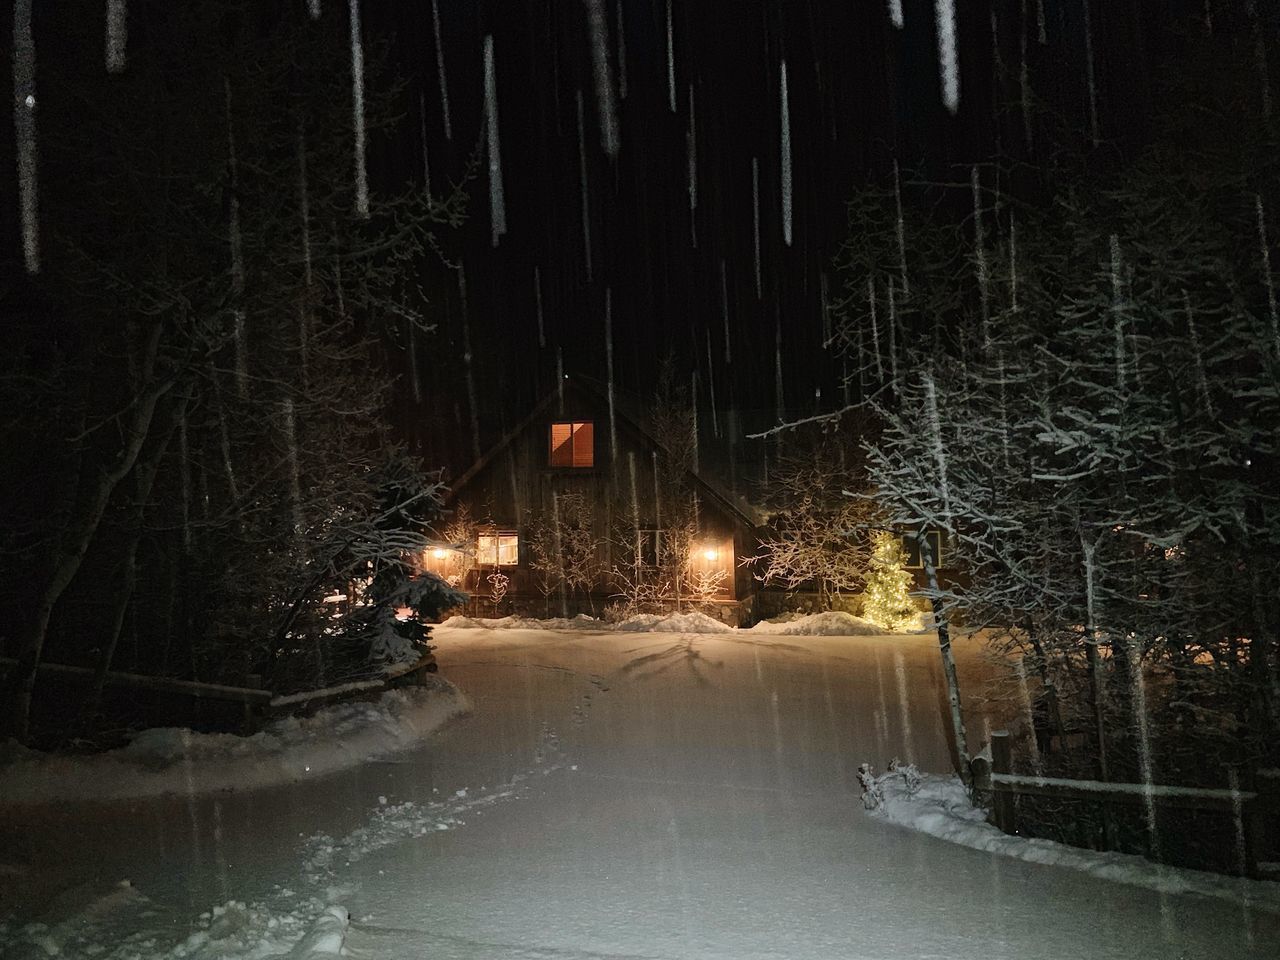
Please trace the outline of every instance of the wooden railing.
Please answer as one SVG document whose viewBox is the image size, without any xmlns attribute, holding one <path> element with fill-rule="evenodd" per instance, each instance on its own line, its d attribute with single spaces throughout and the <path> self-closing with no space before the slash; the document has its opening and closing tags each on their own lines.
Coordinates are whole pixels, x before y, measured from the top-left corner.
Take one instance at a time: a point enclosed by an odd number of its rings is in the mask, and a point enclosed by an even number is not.
<svg viewBox="0 0 1280 960">
<path fill-rule="evenodd" d="M 1145 806 L 1148 802 L 1158 806 L 1217 812 L 1236 818 L 1243 843 L 1245 872 L 1254 878 L 1274 879 L 1280 854 L 1280 769 L 1261 769 L 1242 772 L 1239 790 L 1078 780 L 1012 773 L 1012 743 L 1008 731 L 995 731 L 991 737 L 991 758 L 976 756 L 971 763 L 974 790 L 991 795 L 991 822 L 1006 834 L 1017 834 L 1017 796 L 1040 796 L 1063 800 L 1091 801 L 1105 805 Z"/>
</svg>

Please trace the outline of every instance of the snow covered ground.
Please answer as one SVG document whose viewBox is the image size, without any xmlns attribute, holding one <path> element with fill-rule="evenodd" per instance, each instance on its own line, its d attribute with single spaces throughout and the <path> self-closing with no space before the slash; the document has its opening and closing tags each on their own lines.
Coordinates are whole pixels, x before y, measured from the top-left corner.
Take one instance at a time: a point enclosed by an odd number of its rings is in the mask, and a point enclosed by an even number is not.
<svg viewBox="0 0 1280 960">
<path fill-rule="evenodd" d="M 23 807 L 21 822 L 0 822 L 0 956 L 211 959 L 324 954 L 341 941 L 352 956 L 370 958 L 701 958 L 745 960 L 831 958 L 1274 958 L 1280 921 L 1267 904 L 1267 885 L 1248 884 L 1234 900 L 1144 887 L 1138 873 L 1085 872 L 931 836 L 953 822 L 985 831 L 942 777 L 888 816 L 862 810 L 857 764 L 901 757 L 936 775 L 949 771 L 943 690 L 933 636 L 800 636 L 738 631 L 713 634 L 443 627 L 436 634 L 441 671 L 467 695 L 473 711 L 418 748 L 314 780 L 261 791 L 156 798 L 124 805 Z M 987 668 L 973 643 L 956 644 L 975 729 L 981 729 L 980 679 Z"/>
<path fill-rule="evenodd" d="M 617 623 L 610 623 L 582 614 L 570 619 L 558 618 L 543 621 L 515 616 L 499 618 L 473 618 L 454 615 L 441 625 L 447 629 L 526 630 L 613 630 L 631 632 L 696 634 L 733 633 L 735 629 L 702 612 L 682 612 L 661 614 L 636 614 Z M 884 631 L 873 622 L 844 612 L 828 611 L 810 615 L 788 615 L 773 621 L 762 621 L 747 629 L 753 634 L 767 634 L 822 636 L 860 636 L 883 635 Z M 928 629 L 927 617 L 922 616 L 920 631 Z"/>
</svg>

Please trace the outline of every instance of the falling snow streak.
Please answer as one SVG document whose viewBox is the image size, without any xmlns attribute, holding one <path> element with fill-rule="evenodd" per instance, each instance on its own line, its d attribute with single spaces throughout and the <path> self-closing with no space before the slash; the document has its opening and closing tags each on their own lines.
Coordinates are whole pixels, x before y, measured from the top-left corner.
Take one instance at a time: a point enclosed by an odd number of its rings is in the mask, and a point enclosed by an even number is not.
<svg viewBox="0 0 1280 960">
<path fill-rule="evenodd" d="M 638 484 L 635 451 L 628 451 L 628 460 L 633 526 L 634 548 L 634 562 L 637 569 L 642 565 L 642 545 L 640 535 L 640 515 L 638 499 Z"/>
<path fill-rule="evenodd" d="M 535 265 L 533 274 L 534 284 L 535 303 L 539 348 L 545 348 L 546 344 L 540 274 L 540 267 Z"/>
<path fill-rule="evenodd" d="M 699 458 L 700 448 L 698 410 L 698 372 L 695 365 L 690 374 L 691 420 L 691 432 L 692 468 L 696 474 L 699 469 Z"/>
<path fill-rule="evenodd" d="M 971 184 L 973 207 L 976 279 L 978 284 L 981 308 L 982 342 L 984 351 L 990 349 L 990 316 L 989 271 L 986 255 L 981 202 L 981 186 L 979 168 L 975 163 L 971 168 Z"/>
<path fill-rule="evenodd" d="M 564 383 L 565 379 L 562 352 L 562 348 L 557 345 L 556 352 L 556 372 L 558 411 L 558 415 L 562 417 L 565 415 L 564 394 Z"/>
<path fill-rule="evenodd" d="M 1277 357 L 1280 357 L 1280 314 L 1278 314 L 1276 293 L 1273 278 L 1266 223 L 1265 211 L 1261 194 L 1255 194 L 1255 204 L 1262 271 L 1268 297 L 1268 308 L 1273 344 Z"/>
<path fill-rule="evenodd" d="M 321 0 L 308 0 L 308 8 L 309 14 L 312 20 L 318 20 L 321 15 Z"/>
<path fill-rule="evenodd" d="M 617 463 L 617 438 L 615 404 L 615 393 L 613 357 L 612 307 L 611 288 L 606 286 L 605 295 L 605 328 L 607 379 L 607 396 L 609 416 L 611 463 Z"/>
<path fill-rule="evenodd" d="M 1098 145 L 1100 141 L 1097 106 L 1096 81 L 1090 7 L 1090 0 L 1080 0 L 1083 22 L 1085 53 L 1085 62 L 1091 139 L 1094 146 Z"/>
<path fill-rule="evenodd" d="M 688 105 L 689 111 L 688 128 L 686 136 L 687 156 L 688 201 L 690 214 L 691 241 L 693 248 L 697 248 L 696 210 L 698 201 L 697 188 L 697 154 L 695 97 L 693 85 L 688 86 Z"/>
<path fill-rule="evenodd" d="M 720 264 L 721 311 L 724 334 L 724 357 L 726 365 L 730 365 L 732 361 L 730 333 L 726 265 L 725 260 L 721 257 Z"/>
<path fill-rule="evenodd" d="M 229 208 L 229 240 L 231 260 L 231 281 L 234 307 L 233 332 L 234 358 L 237 392 L 243 398 L 248 396 L 247 367 L 245 336 L 245 317 L 241 306 L 245 283 L 245 275 L 238 195 L 238 165 L 233 123 L 233 114 L 230 81 L 224 76 L 224 91 L 226 110 L 228 146 Z"/>
<path fill-rule="evenodd" d="M 654 494 L 655 529 L 662 529 L 661 506 L 661 486 L 659 476 L 658 454 L 656 450 L 651 450 L 651 457 Z"/>
<path fill-rule="evenodd" d="M 902 202 L 900 172 L 898 160 L 895 158 L 893 162 L 894 172 L 894 189 L 896 216 L 896 234 L 899 256 L 899 264 L 901 276 L 903 298 L 910 296 L 910 291 L 907 268 L 907 257 L 905 239 L 905 227 Z"/>
<path fill-rule="evenodd" d="M 944 517 L 949 523 L 951 512 L 946 451 L 942 436 L 935 383 L 932 372 L 927 370 L 922 373 L 926 410 L 926 417 L 930 433 L 930 441 L 938 475 L 938 486 L 941 494 Z"/>
<path fill-rule="evenodd" d="M 179 460 L 178 464 L 181 489 L 181 517 L 182 547 L 185 555 L 191 552 L 192 539 L 190 521 L 190 509 L 191 487 L 187 416 L 185 406 L 181 408 L 178 427 Z"/>
<path fill-rule="evenodd" d="M 493 39 L 492 35 L 486 35 L 484 42 L 484 86 L 491 225 L 491 245 L 497 247 L 500 237 L 506 233 L 505 206 L 499 137 L 496 74 Z"/>
<path fill-rule="evenodd" d="M 432 197 L 428 140 L 426 119 L 425 92 L 420 92 L 420 136 L 422 148 L 423 176 L 423 189 L 429 203 Z"/>
<path fill-rule="evenodd" d="M 619 137 L 612 75 L 608 53 L 608 22 L 603 0 L 585 0 L 590 38 L 592 65 L 602 149 L 610 157 L 616 156 L 619 148 Z"/>
<path fill-rule="evenodd" d="M 956 36 L 956 22 L 954 0 L 935 0 L 935 14 L 940 74 L 943 102 L 949 112 L 954 115 L 958 110 L 960 95 L 960 84 Z"/>
<path fill-rule="evenodd" d="M 1247 8 L 1254 30 L 1256 68 L 1259 74 L 1262 113 L 1265 119 L 1270 120 L 1272 110 L 1269 75 L 1267 60 L 1265 38 L 1263 24 L 1258 14 L 1255 0 L 1248 0 Z"/>
<path fill-rule="evenodd" d="M 618 81 L 619 95 L 620 99 L 626 99 L 628 91 L 626 35 L 623 5 L 623 0 L 617 0 L 615 11 L 616 12 Z"/>
<path fill-rule="evenodd" d="M 365 149 L 364 85 L 364 67 L 361 34 L 359 0 L 349 0 L 350 45 L 351 49 L 353 130 L 355 137 L 355 168 L 356 212 L 362 219 L 369 216 L 369 204 Z"/>
<path fill-rule="evenodd" d="M 781 423 L 785 421 L 785 402 L 782 357 L 782 334 L 780 305 L 775 316 L 775 393 L 777 421 Z"/>
<path fill-rule="evenodd" d="M 667 63 L 667 77 L 670 113 L 677 113 L 676 98 L 673 17 L 672 10 L 672 0 L 666 0 L 666 41 Z"/>
<path fill-rule="evenodd" d="M 298 176 L 300 227 L 304 269 L 304 281 L 308 291 L 312 285 L 313 275 L 312 254 L 310 232 L 310 215 L 305 130 L 303 121 L 299 119 L 297 136 L 298 152 Z"/>
<path fill-rule="evenodd" d="M 585 143 L 584 112 L 582 93 L 580 89 L 576 93 L 576 111 L 579 153 L 580 185 L 583 241 L 584 245 L 584 260 L 587 282 L 591 283 L 593 275 L 588 183 Z"/>
<path fill-rule="evenodd" d="M 36 129 L 35 49 L 31 21 L 31 0 L 15 0 L 13 36 L 13 79 L 15 135 L 25 270 L 32 274 L 38 273 L 40 269 Z"/>
<path fill-rule="evenodd" d="M 283 399 L 281 412 L 284 425 L 285 441 L 290 473 L 290 489 L 291 509 L 295 536 L 301 536 L 304 530 L 304 526 L 301 507 L 302 500 L 296 423 L 293 399 L 287 397 Z"/>
<path fill-rule="evenodd" d="M 1010 291 L 1010 309 L 1014 312 L 1019 310 L 1018 291 L 1017 231 L 1016 226 L 1016 216 L 1012 211 L 1010 217 L 1009 245 Z"/>
<path fill-rule="evenodd" d="M 884 379 L 884 373 L 881 352 L 874 278 L 868 275 L 867 282 L 867 295 L 874 361 L 876 370 L 877 382 L 883 385 Z"/>
<path fill-rule="evenodd" d="M 1204 361 L 1203 348 L 1196 323 L 1193 309 L 1187 291 L 1182 290 L 1183 302 L 1187 320 L 1189 340 L 1196 363 L 1197 379 L 1203 405 L 1204 411 L 1209 418 L 1216 417 L 1208 385 Z"/>
<path fill-rule="evenodd" d="M 412 394 L 415 404 L 421 404 L 422 400 L 421 384 L 416 350 L 417 336 L 417 327 L 411 318 L 406 317 L 407 360 L 409 368 Z"/>
<path fill-rule="evenodd" d="M 432 0 L 432 14 L 436 59 L 438 81 L 441 99 L 442 121 L 446 140 L 452 141 L 452 136 L 446 70 L 443 49 L 441 25 L 439 13 L 438 0 Z"/>
<path fill-rule="evenodd" d="M 821 342 L 824 349 L 830 348 L 831 342 L 831 329 L 829 299 L 829 285 L 828 276 L 825 270 L 820 272 L 819 278 L 820 282 L 820 308 L 821 330 Z"/>
<path fill-rule="evenodd" d="M 758 158 L 752 157 L 752 180 L 753 214 L 755 284 L 756 296 L 758 300 L 762 298 L 761 245 L 760 236 L 759 174 L 759 167 Z"/>
<path fill-rule="evenodd" d="M 714 436 L 718 438 L 721 436 L 718 417 L 715 388 L 714 369 L 710 329 L 708 326 L 705 330 L 705 340 L 708 377 L 708 386 L 711 415 Z"/>
<path fill-rule="evenodd" d="M 787 67 L 785 58 L 780 61 L 780 171 L 781 203 L 784 241 L 789 247 L 792 242 L 792 164 Z"/>
<path fill-rule="evenodd" d="M 458 270 L 458 282 L 462 314 L 463 356 L 465 375 L 470 411 L 473 453 L 477 461 L 481 455 L 478 404 L 473 367 L 473 357 L 471 345 L 469 314 L 469 302 L 465 268 L 465 264 L 459 263 Z"/>
<path fill-rule="evenodd" d="M 1036 0 L 1038 41 L 1042 45 L 1047 45 L 1048 39 L 1047 40 L 1046 18 L 1044 0 Z"/>
<path fill-rule="evenodd" d="M 1025 147 L 1029 153 L 1033 146 L 1032 110 L 1028 55 L 1028 43 L 1027 0 L 1021 0 L 1021 17 L 1019 47 L 1019 66 L 1020 100 Z"/>
<path fill-rule="evenodd" d="M 1131 681 L 1131 700 L 1138 737 L 1139 775 L 1141 780 L 1149 843 L 1149 856 L 1158 862 L 1162 859 L 1153 786 L 1154 768 L 1150 738 L 1146 692 L 1141 653 L 1138 638 L 1130 636 L 1125 643 Z"/>
<path fill-rule="evenodd" d="M 1123 391 L 1126 385 L 1125 374 L 1125 337 L 1122 305 L 1121 262 L 1120 244 L 1117 234 L 1111 234 L 1110 239 L 1110 269 L 1112 292 L 1112 306 L 1114 337 L 1114 352 L 1115 374 L 1117 389 Z"/>
<path fill-rule="evenodd" d="M 889 15 L 895 28 L 902 29 L 904 25 L 903 7 L 902 0 L 888 0 Z"/>
<path fill-rule="evenodd" d="M 887 330 L 890 365 L 890 382 L 895 395 L 899 392 L 897 327 L 898 323 L 895 295 L 895 286 L 893 277 L 890 275 L 887 286 L 887 291 L 889 315 L 887 326 Z"/>
<path fill-rule="evenodd" d="M 107 72 L 115 74 L 123 72 L 127 64 L 127 0 L 107 0 L 106 17 L 105 59 Z"/>
</svg>

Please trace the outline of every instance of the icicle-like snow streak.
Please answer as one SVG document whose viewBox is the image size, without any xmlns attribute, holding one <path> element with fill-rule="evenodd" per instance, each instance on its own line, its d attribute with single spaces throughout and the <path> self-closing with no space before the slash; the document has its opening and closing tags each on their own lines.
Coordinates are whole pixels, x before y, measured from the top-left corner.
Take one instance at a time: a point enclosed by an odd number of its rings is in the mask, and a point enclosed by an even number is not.
<svg viewBox="0 0 1280 960">
<path fill-rule="evenodd" d="M 752 157 L 753 220 L 755 284 L 756 295 L 758 300 L 762 298 L 761 242 L 760 237 L 759 173 L 759 167 L 758 158 Z"/>
<path fill-rule="evenodd" d="M 888 0 L 889 14 L 894 27 L 902 29 L 904 25 L 903 5 L 902 0 Z"/>
<path fill-rule="evenodd" d="M 1094 54 L 1090 7 L 1090 0 L 1079 0 L 1082 10 L 1085 48 L 1085 61 L 1091 139 L 1094 146 L 1098 145 L 1100 141 L 1097 107 L 1097 99 Z"/>
<path fill-rule="evenodd" d="M 582 93 L 579 89 L 576 93 L 576 111 L 579 149 L 580 193 L 584 250 L 584 260 L 587 282 L 591 283 L 593 274 L 588 184 L 585 142 L 584 109 Z"/>
<path fill-rule="evenodd" d="M 534 283 L 535 303 L 539 348 L 545 348 L 546 344 L 544 322 L 544 316 L 541 289 L 540 270 L 539 266 L 535 265 L 534 270 Z"/>
<path fill-rule="evenodd" d="M 954 0 L 935 0 L 935 14 L 942 98 L 947 110 L 954 115 L 958 110 L 960 95 L 960 86 L 956 34 L 956 20 Z"/>
<path fill-rule="evenodd" d="M 672 113 L 677 113 L 675 74 L 674 49 L 674 34 L 672 4 L 672 0 L 666 0 L 666 41 L 667 63 L 667 78 L 669 98 L 669 108 Z"/>
<path fill-rule="evenodd" d="M 37 167 L 35 61 L 35 50 L 31 21 L 32 0 L 15 0 L 13 35 L 13 78 L 15 141 L 19 187 L 19 199 L 25 270 L 35 275 L 40 269 Z"/>
<path fill-rule="evenodd" d="M 1184 309 L 1187 319 L 1189 340 L 1196 364 L 1197 380 L 1205 414 L 1211 418 L 1216 417 L 1207 381 L 1203 352 L 1203 348 L 1195 320 L 1195 315 L 1186 289 L 1182 290 Z"/>
<path fill-rule="evenodd" d="M 945 445 L 942 436 L 935 381 L 931 371 L 925 370 L 922 374 L 927 420 L 932 450 L 938 475 L 938 489 L 942 503 L 944 521 L 949 524 L 951 515 L 950 496 Z"/>
<path fill-rule="evenodd" d="M 611 464 L 616 464 L 618 460 L 617 432 L 616 425 L 614 372 L 613 357 L 612 303 L 611 288 L 606 285 L 605 294 L 605 331 L 607 375 L 607 396 L 609 417 Z"/>
<path fill-rule="evenodd" d="M 981 331 L 982 341 L 984 351 L 989 350 L 991 341 L 990 331 L 989 272 L 986 255 L 984 232 L 982 217 L 980 173 L 976 163 L 971 168 L 971 183 L 973 206 L 975 246 L 975 268 L 980 298 L 982 327 Z"/>
<path fill-rule="evenodd" d="M 612 74 L 608 53 L 608 22 L 603 0 L 585 0 L 591 49 L 591 57 L 602 148 L 608 157 L 615 157 L 619 147 L 619 137 Z"/>
<path fill-rule="evenodd" d="M 780 74 L 780 169 L 781 203 L 784 242 L 790 247 L 792 240 L 792 162 L 788 83 L 786 61 L 784 57 L 781 61 Z"/>
<path fill-rule="evenodd" d="M 127 0 L 107 0 L 106 15 L 106 30 L 105 53 L 106 69 L 108 73 L 117 74 L 125 70 L 127 63 Z"/>
<path fill-rule="evenodd" d="M 233 331 L 234 365 L 238 395 L 242 398 L 248 397 L 247 360 L 245 338 L 245 315 L 242 308 L 242 302 L 245 285 L 245 274 L 238 194 L 238 165 L 233 123 L 232 99 L 229 79 L 224 76 L 224 91 L 227 117 L 229 200 L 229 240 L 231 259 L 231 279 L 233 299 Z"/>
<path fill-rule="evenodd" d="M 625 100 L 628 92 L 627 73 L 627 59 L 625 23 L 623 5 L 623 0 L 617 0 L 615 8 L 617 31 L 617 53 L 619 98 Z"/>
<path fill-rule="evenodd" d="M 876 371 L 877 381 L 880 385 L 884 383 L 884 372 L 881 352 L 874 278 L 869 275 L 867 279 L 867 294 L 874 360 Z"/>
<path fill-rule="evenodd" d="M 493 38 L 491 34 L 484 38 L 484 88 L 491 223 L 491 245 L 497 247 L 500 237 L 506 233 L 505 205 L 499 136 L 497 98 Z"/>
<path fill-rule="evenodd" d="M 1110 239 L 1110 270 L 1111 274 L 1115 372 L 1117 389 L 1123 391 L 1126 385 L 1125 370 L 1125 335 L 1123 311 L 1121 274 L 1122 266 L 1119 240 L 1117 234 L 1111 234 Z"/>
<path fill-rule="evenodd" d="M 446 140 L 452 141 L 452 135 L 446 74 L 438 0 L 432 0 L 432 15 L 438 80 L 441 99 L 442 119 Z"/>
<path fill-rule="evenodd" d="M 785 422 L 785 399 L 782 358 L 781 356 L 782 344 L 781 317 L 780 310 L 776 316 L 775 329 L 775 379 L 776 411 L 778 424 Z"/>
<path fill-rule="evenodd" d="M 695 98 L 694 89 L 692 83 L 688 87 L 688 105 L 689 113 L 688 128 L 686 138 L 687 158 L 688 200 L 690 215 L 690 221 L 692 246 L 697 248 L 696 210 L 698 201 L 697 188 L 697 152 Z"/>
<path fill-rule="evenodd" d="M 361 218 L 369 217 L 369 203 L 366 164 L 366 145 L 364 103 L 364 61 L 361 34 L 359 0 L 349 0 L 349 16 L 352 82 L 352 104 L 355 147 L 354 167 L 355 171 L 356 211 Z"/>
<path fill-rule="evenodd" d="M 307 0 L 309 16 L 313 20 L 318 20 L 321 15 L 321 0 Z"/>
<path fill-rule="evenodd" d="M 725 260 L 721 257 L 720 264 L 721 298 L 721 309 L 724 332 L 724 355 L 726 366 L 732 363 L 729 316 L 726 267 Z"/>
<path fill-rule="evenodd" d="M 903 298 L 910 297 L 910 290 L 907 269 L 907 258 L 905 240 L 905 226 L 900 184 L 900 173 L 898 160 L 895 158 L 893 162 L 894 170 L 894 190 L 896 214 L 896 235 L 898 247 Z"/>
<path fill-rule="evenodd" d="M 1262 271 L 1268 298 L 1268 312 L 1274 349 L 1278 358 L 1280 358 L 1280 315 L 1277 308 L 1277 299 L 1272 272 L 1264 206 L 1261 194 L 1255 194 L 1255 204 Z"/>
</svg>

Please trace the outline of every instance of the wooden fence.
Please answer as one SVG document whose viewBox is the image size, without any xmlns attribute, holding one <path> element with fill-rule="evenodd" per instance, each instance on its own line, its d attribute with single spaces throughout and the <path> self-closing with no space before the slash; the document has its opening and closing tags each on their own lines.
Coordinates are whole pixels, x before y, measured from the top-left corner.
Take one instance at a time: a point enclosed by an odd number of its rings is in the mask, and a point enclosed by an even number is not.
<svg viewBox="0 0 1280 960">
<path fill-rule="evenodd" d="M 1143 806 L 1150 802 L 1158 806 L 1222 813 L 1236 820 L 1243 844 L 1244 870 L 1249 876 L 1260 879 L 1276 879 L 1280 866 L 1280 774 L 1278 768 L 1242 771 L 1239 790 L 1076 780 L 1015 774 L 1012 770 L 1012 743 L 1009 731 L 995 731 L 991 739 L 991 758 L 976 756 L 971 765 L 974 789 L 991 795 L 991 822 L 1006 834 L 1017 834 L 1016 797 L 1021 796 L 1040 796 L 1063 800 L 1082 800 L 1107 805 Z"/>
</svg>

